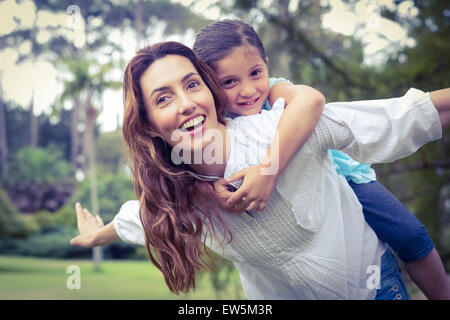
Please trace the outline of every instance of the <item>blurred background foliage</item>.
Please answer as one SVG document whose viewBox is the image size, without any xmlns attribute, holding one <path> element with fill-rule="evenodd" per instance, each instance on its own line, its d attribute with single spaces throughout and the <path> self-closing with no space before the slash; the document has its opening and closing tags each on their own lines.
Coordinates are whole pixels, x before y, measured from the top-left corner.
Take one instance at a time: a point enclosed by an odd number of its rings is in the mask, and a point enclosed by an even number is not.
<svg viewBox="0 0 450 320">
<path fill-rule="evenodd" d="M 16 16 L 16 28 L 0 33 L 0 52 L 10 48 L 17 51 L 16 64 L 41 61 L 49 62 L 58 72 L 59 91 L 50 111 L 37 113 L 33 101 L 23 105 L 6 98 L 0 82 L 0 188 L 0 254 L 11 254 L 63 258 L 90 257 L 90 250 L 70 247 L 69 239 L 77 233 L 74 204 L 78 201 L 108 222 L 112 220 L 123 202 L 135 198 L 129 172 L 125 165 L 119 119 L 116 131 L 102 132 L 97 116 L 109 110 L 103 101 L 106 90 L 120 90 L 122 73 L 132 51 L 154 40 L 157 32 L 162 38 L 191 39 L 194 33 L 213 21 L 196 6 L 196 1 L 183 2 L 130 0 L 56 1 L 33 1 L 34 18 L 26 23 Z M 403 95 L 411 86 L 427 91 L 450 87 L 450 5 L 446 0 L 407 1 L 416 14 L 406 14 L 400 9 L 406 1 L 374 1 L 379 17 L 396 23 L 407 31 L 407 36 L 413 39 L 414 45 L 401 46 L 393 40 L 381 63 L 371 64 L 365 62 L 364 36 L 355 36 L 365 30 L 363 25 L 356 25 L 353 34 L 345 35 L 323 27 L 322 18 L 331 8 L 331 1 L 285 0 L 230 0 L 226 1 L 209 1 L 205 8 L 216 8 L 222 17 L 241 19 L 253 25 L 263 40 L 268 55 L 271 75 L 312 86 L 323 92 L 328 102 L 383 98 Z M 426 225 L 446 266 L 450 271 L 450 132 L 447 128 L 441 140 L 427 145 L 412 156 L 394 163 L 375 166 L 379 180 L 401 200 Z M 119 242 L 104 249 L 104 258 L 146 258 L 145 250 Z M 51 15 L 44 24 L 37 20 L 45 14 L 66 15 L 73 4 L 79 9 L 80 28 L 53 22 Z M 218 291 L 226 283 L 233 266 L 227 261 L 217 257 L 211 282 Z M 109 38 L 109 34 L 131 34 L 134 40 L 128 47 Z M 343 4 L 352 12 L 359 1 L 343 0 Z M 25 42 L 30 43 L 30 50 L 17 50 Z M 77 40 L 75 31 L 82 32 L 82 40 Z M 49 34 L 46 41 L 41 40 L 43 32 Z"/>
</svg>

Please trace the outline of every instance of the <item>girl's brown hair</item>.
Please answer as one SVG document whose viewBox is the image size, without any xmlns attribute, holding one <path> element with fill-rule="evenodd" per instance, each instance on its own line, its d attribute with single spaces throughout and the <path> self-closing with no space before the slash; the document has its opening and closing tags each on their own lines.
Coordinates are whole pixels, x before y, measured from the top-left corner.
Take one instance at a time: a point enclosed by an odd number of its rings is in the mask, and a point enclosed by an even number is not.
<svg viewBox="0 0 450 320">
<path fill-rule="evenodd" d="M 193 49 L 196 54 L 213 69 L 215 70 L 217 62 L 228 56 L 233 49 L 244 45 L 251 46 L 257 49 L 259 54 L 264 61 L 266 61 L 266 53 L 262 41 L 251 25 L 239 20 L 227 19 L 215 22 L 203 28 L 197 33 Z"/>
<path fill-rule="evenodd" d="M 133 176 L 135 192 L 140 202 L 140 218 L 146 234 L 146 244 L 150 259 L 163 274 L 169 288 L 173 293 L 186 292 L 195 287 L 195 270 L 208 266 L 204 259 L 205 239 L 202 239 L 202 230 L 205 236 L 212 231 L 215 233 L 213 221 L 219 222 L 222 227 L 225 235 L 229 235 L 231 240 L 231 233 L 219 215 L 215 213 L 215 203 L 211 201 L 212 186 L 205 182 L 198 180 L 186 164 L 176 165 L 171 161 L 171 148 L 155 130 L 150 123 L 140 84 L 141 75 L 157 60 L 169 55 L 180 55 L 190 60 L 214 96 L 218 122 L 224 123 L 223 114 L 226 99 L 213 71 L 189 48 L 177 42 L 163 42 L 141 49 L 129 62 L 124 75 L 124 106 L 123 135 L 128 148 Z"/>
</svg>

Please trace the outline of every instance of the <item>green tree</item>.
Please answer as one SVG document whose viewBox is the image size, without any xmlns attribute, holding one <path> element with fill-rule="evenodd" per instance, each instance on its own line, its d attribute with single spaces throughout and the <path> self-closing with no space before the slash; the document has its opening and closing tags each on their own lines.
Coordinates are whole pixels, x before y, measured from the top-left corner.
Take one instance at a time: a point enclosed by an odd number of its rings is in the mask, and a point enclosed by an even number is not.
<svg viewBox="0 0 450 320">
<path fill-rule="evenodd" d="M 415 46 L 406 48 L 395 54 L 391 55 L 381 75 L 384 83 L 388 84 L 393 92 L 404 92 L 411 86 L 427 91 L 450 87 L 450 62 L 447 57 L 450 52 L 450 13 L 447 1 L 437 0 L 430 1 L 413 1 L 415 7 L 419 10 L 417 15 L 412 17 L 404 17 L 399 11 L 397 6 L 392 9 L 384 7 L 380 8 L 382 15 L 407 27 L 410 35 L 416 42 Z M 426 225 L 440 253 L 450 270 L 450 224 L 448 204 L 450 197 L 450 129 L 443 130 L 443 139 L 420 149 L 418 153 L 408 158 L 389 165 L 380 166 L 378 170 L 380 178 Z"/>
<path fill-rule="evenodd" d="M 4 179 L 7 175 L 8 169 L 8 147 L 7 136 L 6 125 L 5 116 L 6 118 L 5 111 L 5 106 L 3 101 L 2 87 L 0 83 L 0 170 L 1 174 L 0 177 Z M 1 181 L 3 179 L 0 179 L 0 183 Z"/>
<path fill-rule="evenodd" d="M 67 201 L 70 196 L 73 189 L 73 168 L 63 159 L 59 150 L 51 147 L 46 149 L 26 147 L 18 151 L 15 156 L 13 161 L 10 165 L 10 170 L 15 173 L 8 175 L 5 187 L 13 202 L 16 204 L 20 211 L 30 213 L 45 209 L 52 211 L 56 210 Z"/>
<path fill-rule="evenodd" d="M 118 173 L 125 169 L 124 154 L 124 145 L 122 133 L 120 130 L 115 130 L 117 131 L 111 132 L 100 133 L 96 142 L 96 147 L 97 163 L 98 163 L 100 172 Z"/>
<path fill-rule="evenodd" d="M 268 2 L 256 0 L 235 0 L 233 5 L 222 4 L 223 9 L 227 12 L 233 12 L 240 18 L 254 26 L 262 39 L 269 57 L 269 70 L 272 75 L 285 77 L 295 83 L 303 83 L 317 88 L 326 96 L 328 101 L 359 99 L 365 97 L 373 97 L 373 93 L 377 84 L 377 76 L 370 67 L 362 65 L 363 59 L 363 47 L 360 41 L 351 36 L 345 36 L 322 28 L 322 15 L 328 11 L 331 7 L 323 5 L 318 1 L 300 1 L 284 0 Z"/>
<path fill-rule="evenodd" d="M 118 212 L 122 204 L 129 200 L 135 199 L 136 197 L 134 193 L 133 186 L 131 178 L 121 171 L 116 173 L 99 172 L 97 176 L 97 182 L 99 202 L 99 213 L 104 221 L 107 222 L 111 221 Z M 74 208 L 75 202 L 79 201 L 84 207 L 89 209 L 92 208 L 90 193 L 90 183 L 87 179 L 80 183 L 68 204 L 75 215 Z"/>
<path fill-rule="evenodd" d="M 27 233 L 26 226 L 24 222 L 20 217 L 17 209 L 10 200 L 6 192 L 2 189 L 0 189 L 0 238 L 11 238 L 24 237 Z"/>
</svg>

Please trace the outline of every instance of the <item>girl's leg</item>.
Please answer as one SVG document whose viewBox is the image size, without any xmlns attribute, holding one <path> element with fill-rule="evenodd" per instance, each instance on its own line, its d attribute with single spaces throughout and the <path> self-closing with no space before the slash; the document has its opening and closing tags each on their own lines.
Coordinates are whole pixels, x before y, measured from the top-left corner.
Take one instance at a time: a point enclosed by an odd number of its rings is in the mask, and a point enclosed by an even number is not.
<svg viewBox="0 0 450 320">
<path fill-rule="evenodd" d="M 419 287 L 422 291 L 429 299 L 444 300 L 450 300 L 450 283 L 439 255 L 435 248 L 425 257 L 416 261 L 410 262 L 405 264 L 407 271 L 411 278 Z"/>
<path fill-rule="evenodd" d="M 429 299 L 448 299 L 450 294 L 449 285 L 442 262 L 434 247 L 433 243 L 422 223 L 397 199 L 382 185 L 376 181 L 364 184 L 356 184 L 350 181 L 349 183 L 363 207 L 364 216 L 367 222 L 372 228 L 380 239 L 388 244 L 397 252 L 399 256 L 405 263 L 406 268 L 411 278 Z"/>
</svg>

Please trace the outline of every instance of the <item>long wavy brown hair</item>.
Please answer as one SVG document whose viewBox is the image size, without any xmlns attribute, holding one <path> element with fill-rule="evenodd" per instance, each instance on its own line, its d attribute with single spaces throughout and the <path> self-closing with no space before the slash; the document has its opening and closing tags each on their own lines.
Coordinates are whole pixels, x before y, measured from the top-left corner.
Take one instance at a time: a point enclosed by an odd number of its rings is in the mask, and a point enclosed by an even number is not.
<svg viewBox="0 0 450 320">
<path fill-rule="evenodd" d="M 201 234 L 217 234 L 212 220 L 218 221 L 223 229 L 223 241 L 228 235 L 231 242 L 231 233 L 216 211 L 216 205 L 211 199 L 212 186 L 206 182 L 199 180 L 187 164 L 175 165 L 171 160 L 171 148 L 150 123 L 140 84 L 141 75 L 157 60 L 172 54 L 183 56 L 190 60 L 213 95 L 217 112 L 218 121 L 224 124 L 223 114 L 226 98 L 214 73 L 191 49 L 177 42 L 163 42 L 141 49 L 129 62 L 124 75 L 124 107 L 123 134 L 128 150 L 133 176 L 135 192 L 140 202 L 140 218 L 146 234 L 146 244 L 150 259 L 163 274 L 169 288 L 173 293 L 186 292 L 195 288 L 195 270 L 208 267 L 204 257 L 206 246 Z"/>
</svg>

